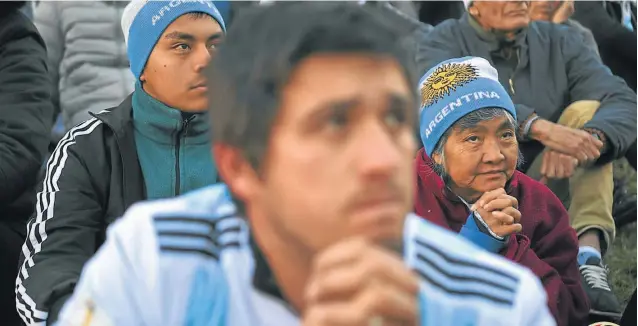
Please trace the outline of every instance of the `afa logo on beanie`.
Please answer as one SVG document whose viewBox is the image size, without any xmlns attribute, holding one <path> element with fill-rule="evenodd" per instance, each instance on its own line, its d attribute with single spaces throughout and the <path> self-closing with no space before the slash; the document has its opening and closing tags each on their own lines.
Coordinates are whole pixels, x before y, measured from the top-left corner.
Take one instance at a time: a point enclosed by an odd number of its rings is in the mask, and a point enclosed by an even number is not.
<svg viewBox="0 0 638 326">
<path fill-rule="evenodd" d="M 225 23 L 221 15 L 212 1 L 208 0 L 173 0 L 169 1 L 153 0 L 133 0 L 126 6 L 121 19 L 121 25 L 127 47 L 127 54 L 129 59 L 131 71 L 138 80 L 155 45 L 164 31 L 171 23 L 184 14 L 199 12 L 207 14 L 217 21 L 224 32 L 226 32 Z"/>
<path fill-rule="evenodd" d="M 419 93 L 421 98 L 420 113 L 420 136 L 427 155 L 431 155 L 438 142 L 445 132 L 464 116 L 474 111 L 484 108 L 502 108 L 516 118 L 515 107 L 510 97 L 498 80 L 498 74 L 496 70 L 487 60 L 477 57 L 463 57 L 442 62 L 429 70 L 419 81 Z"/>
</svg>

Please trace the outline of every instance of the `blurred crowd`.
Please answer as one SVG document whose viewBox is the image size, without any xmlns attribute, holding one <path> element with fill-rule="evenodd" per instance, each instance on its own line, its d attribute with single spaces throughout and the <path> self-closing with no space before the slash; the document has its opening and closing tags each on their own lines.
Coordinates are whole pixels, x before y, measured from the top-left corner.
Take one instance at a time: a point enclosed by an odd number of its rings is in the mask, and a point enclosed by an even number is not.
<svg viewBox="0 0 638 326">
<path fill-rule="evenodd" d="M 209 110 L 209 95 L 223 106 L 249 107 L 269 104 L 266 95 L 279 96 L 282 86 L 264 76 L 279 74 L 297 64 L 245 54 L 245 62 L 233 63 L 230 50 L 238 61 L 243 52 L 287 51 L 288 44 L 269 33 L 241 46 L 229 47 L 227 61 L 219 70 L 236 77 L 236 84 L 262 83 L 261 89 L 211 85 L 206 69 L 240 25 L 243 11 L 278 5 L 270 1 L 252 2 L 214 1 L 165 1 L 152 13 L 145 1 L 0 1 L 0 261 L 0 325 L 51 325 L 60 319 L 65 303 L 72 301 L 84 267 L 107 240 L 107 228 L 137 202 L 177 197 L 221 182 L 229 184 L 234 196 L 249 182 L 239 177 L 244 168 L 238 162 L 219 159 L 239 154 L 220 146 L 211 157 L 211 134 L 239 148 L 253 168 L 259 166 L 267 146 L 249 143 L 247 133 L 268 140 L 269 130 L 254 121 L 275 121 L 264 113 L 240 110 L 225 117 Z M 410 155 L 411 211 L 435 225 L 458 234 L 481 249 L 528 268 L 539 279 L 547 297 L 547 309 L 558 325 L 586 325 L 589 320 L 620 321 L 625 308 L 615 296 L 604 261 L 619 228 L 636 226 L 636 195 L 628 191 L 628 181 L 614 173 L 614 161 L 625 159 L 636 170 L 636 1 L 459 1 L 357 1 L 357 6 L 374 7 L 401 36 L 397 38 L 412 66 L 419 109 L 409 131 L 419 145 Z M 319 41 L 316 52 L 341 52 L 366 46 L 345 38 L 339 42 L 314 34 L 303 37 Z M 298 155 L 290 159 L 309 164 L 311 156 Z M 467 111 L 473 100 L 489 103 Z M 348 123 L 345 117 L 330 118 L 333 124 Z M 203 7 L 183 13 L 177 10 L 191 5 Z M 358 23 L 351 21 L 338 25 L 345 28 Z M 488 80 L 473 87 L 478 77 Z M 290 166 L 291 179 L 297 167 Z"/>
</svg>

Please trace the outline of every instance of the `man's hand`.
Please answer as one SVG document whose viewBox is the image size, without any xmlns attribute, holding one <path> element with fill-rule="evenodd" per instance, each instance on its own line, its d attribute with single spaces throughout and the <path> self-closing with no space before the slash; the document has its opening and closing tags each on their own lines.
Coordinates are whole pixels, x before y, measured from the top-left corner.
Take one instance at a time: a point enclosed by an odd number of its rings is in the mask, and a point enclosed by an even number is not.
<svg viewBox="0 0 638 326">
<path fill-rule="evenodd" d="M 352 326 L 368 326 L 374 321 L 382 320 L 384 325 L 404 325 L 415 326 L 418 322 L 418 302 L 419 280 L 405 264 L 398 255 L 361 238 L 354 238 L 339 243 L 327 249 L 315 258 L 312 273 L 305 292 L 306 304 L 302 326 Z"/>
<path fill-rule="evenodd" d="M 521 214 L 518 208 L 518 200 L 514 197 L 508 195 L 502 187 L 495 190 L 484 193 L 474 205 L 470 208 L 472 211 L 476 210 L 487 224 L 489 229 L 497 235 L 503 237 L 522 230 L 522 225 L 520 224 Z"/>
<path fill-rule="evenodd" d="M 546 150 L 543 154 L 542 163 L 540 173 L 542 177 L 540 181 L 546 185 L 548 179 L 559 179 L 568 178 L 572 176 L 579 164 L 579 161 L 574 157 L 551 150 Z"/>
<path fill-rule="evenodd" d="M 595 161 L 600 157 L 603 144 L 600 140 L 583 130 L 571 128 L 547 121 L 548 120 L 539 119 L 532 124 L 530 134 L 532 138 L 537 140 L 550 149 L 568 155 L 577 159 L 580 165 L 587 165 Z"/>
<path fill-rule="evenodd" d="M 558 7 L 553 16 L 551 20 L 553 23 L 558 24 L 564 23 L 566 21 L 573 15 L 575 10 L 574 5 L 574 0 L 565 0 L 567 1 L 562 1 L 561 5 Z"/>
</svg>

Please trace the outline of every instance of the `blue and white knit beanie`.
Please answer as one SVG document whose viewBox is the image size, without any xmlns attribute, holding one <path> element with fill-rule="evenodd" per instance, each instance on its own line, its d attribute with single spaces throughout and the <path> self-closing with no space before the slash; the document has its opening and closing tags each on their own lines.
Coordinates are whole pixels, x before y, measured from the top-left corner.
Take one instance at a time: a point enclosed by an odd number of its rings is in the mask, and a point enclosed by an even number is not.
<svg viewBox="0 0 638 326">
<path fill-rule="evenodd" d="M 138 80 L 155 45 L 164 31 L 174 20 L 187 13 L 200 12 L 208 14 L 218 22 L 225 33 L 226 29 L 221 15 L 211 0 L 177 0 L 167 1 L 145 0 L 133 0 L 126 7 L 122 15 L 121 24 L 127 47 L 127 52 L 132 73 Z"/>
<path fill-rule="evenodd" d="M 510 97 L 498 80 L 497 70 L 485 59 L 477 57 L 464 57 L 444 61 L 432 68 L 419 80 L 419 90 L 421 98 L 420 113 L 420 134 L 427 156 L 431 155 L 438 142 L 445 132 L 464 116 L 474 111 L 484 108 L 503 108 L 516 119 L 515 107 Z"/>
</svg>

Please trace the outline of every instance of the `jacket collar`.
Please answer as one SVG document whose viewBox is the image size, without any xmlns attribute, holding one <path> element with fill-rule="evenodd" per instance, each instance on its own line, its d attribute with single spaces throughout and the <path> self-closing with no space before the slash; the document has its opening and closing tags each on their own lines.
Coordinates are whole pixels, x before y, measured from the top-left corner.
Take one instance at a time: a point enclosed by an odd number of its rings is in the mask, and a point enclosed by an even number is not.
<svg viewBox="0 0 638 326">
<path fill-rule="evenodd" d="M 174 108 L 168 106 L 149 95 L 138 82 L 132 97 L 132 110 L 134 126 L 135 130 L 150 139 L 158 143 L 171 145 L 175 143 L 175 139 L 176 135 L 180 134 L 187 137 L 189 143 L 194 144 L 203 144 L 209 141 L 208 113 L 186 113 Z"/>
<path fill-rule="evenodd" d="M 106 109 L 97 113 L 90 113 L 90 115 L 101 121 L 108 126 L 111 131 L 120 138 L 127 134 L 127 127 L 132 127 L 132 94 L 130 94 L 116 107 Z"/>
<path fill-rule="evenodd" d="M 506 47 L 522 48 L 526 46 L 526 41 L 528 28 L 523 28 L 516 33 L 514 39 L 508 40 L 503 33 L 495 31 L 487 31 L 479 25 L 479 24 L 472 16 L 466 13 L 460 18 L 461 22 L 466 28 L 468 27 L 487 45 L 489 52 L 497 52 Z"/>
</svg>

